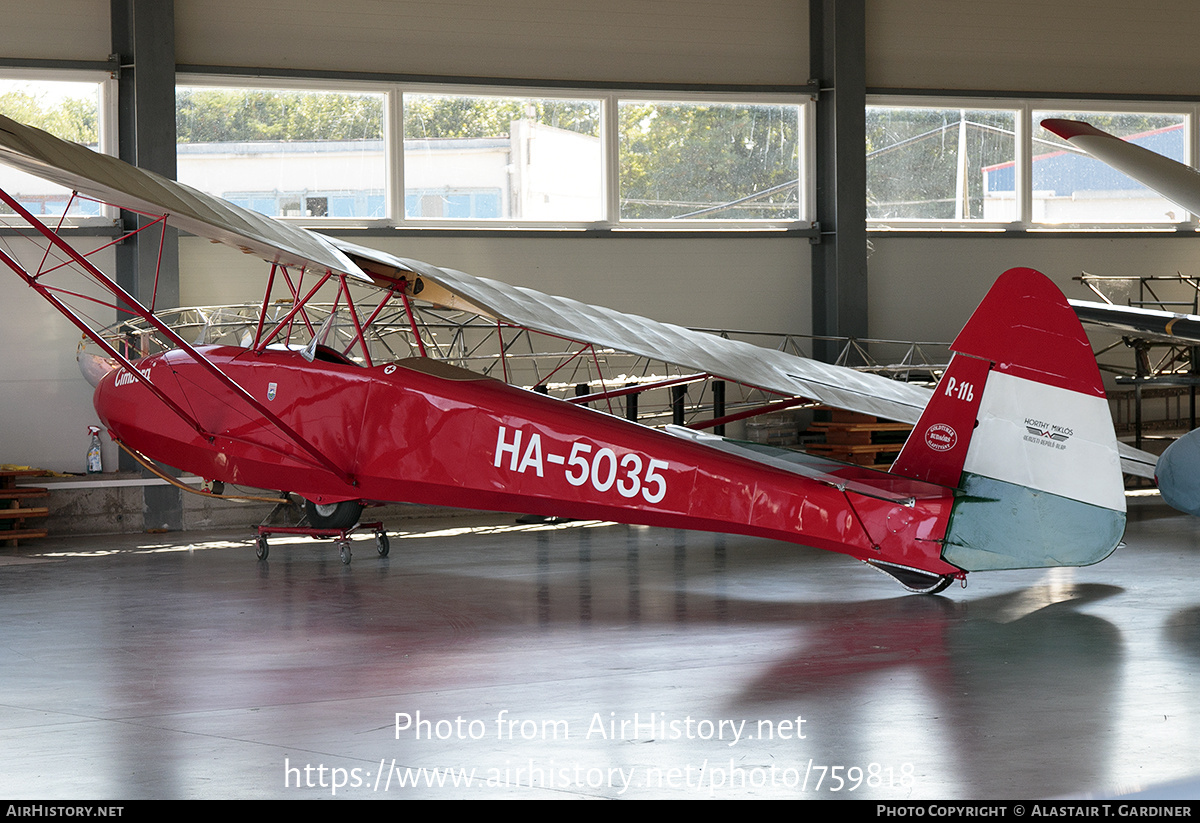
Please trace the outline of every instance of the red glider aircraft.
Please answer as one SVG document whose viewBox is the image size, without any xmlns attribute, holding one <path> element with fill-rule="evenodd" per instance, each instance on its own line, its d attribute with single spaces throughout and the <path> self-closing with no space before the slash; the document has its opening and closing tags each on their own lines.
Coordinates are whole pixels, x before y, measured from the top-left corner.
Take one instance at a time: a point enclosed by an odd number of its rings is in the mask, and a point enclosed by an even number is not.
<svg viewBox="0 0 1200 823">
<path fill-rule="evenodd" d="M 219 343 L 192 343 L 134 298 L 4 191 L 0 199 L 28 225 L 43 251 L 25 256 L 0 248 L 0 260 L 83 330 L 104 353 L 80 361 L 95 386 L 94 407 L 114 440 L 157 461 L 223 483 L 292 491 L 306 498 L 313 525 L 352 526 L 366 502 L 401 501 L 764 536 L 848 554 L 892 575 L 913 592 L 936 592 L 971 571 L 1092 564 L 1111 554 L 1122 537 L 1125 519 L 1122 464 L 1097 365 L 1078 321 L 1058 289 L 1033 269 L 1012 269 L 1001 276 L 953 344 L 954 357 L 932 393 L 927 389 L 428 265 L 289 226 L 0 117 L 0 159 L 96 199 L 261 256 L 272 264 L 262 305 Z M 500 336 L 526 330 L 584 345 L 575 355 L 613 347 L 789 397 L 803 397 L 916 425 L 890 472 L 884 472 L 676 427 L 657 429 L 515 386 L 430 355 L 441 345 L 416 321 L 416 303 L 474 314 Z M 93 327 L 76 304 L 90 302 L 132 314 L 165 346 L 157 350 Z M 113 295 L 108 303 L 53 281 L 68 271 Z M 320 290 L 335 292 L 335 308 L 321 318 L 314 299 Z M 393 346 L 371 329 L 405 332 L 406 346 Z M 286 289 L 286 302 L 274 302 L 272 288 Z M 337 316 L 343 337 L 329 334 Z M 407 322 L 385 324 L 390 312 Z"/>
</svg>

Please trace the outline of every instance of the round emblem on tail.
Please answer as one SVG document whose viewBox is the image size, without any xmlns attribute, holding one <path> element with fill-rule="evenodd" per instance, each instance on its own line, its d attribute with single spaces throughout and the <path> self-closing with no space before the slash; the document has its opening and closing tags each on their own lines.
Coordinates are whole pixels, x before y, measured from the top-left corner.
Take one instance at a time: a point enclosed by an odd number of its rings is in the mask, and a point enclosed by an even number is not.
<svg viewBox="0 0 1200 823">
<path fill-rule="evenodd" d="M 957 435 L 953 428 L 946 424 L 938 423 L 930 426 L 926 431 L 924 438 L 926 445 L 934 451 L 943 452 L 951 449 L 957 444 Z"/>
</svg>

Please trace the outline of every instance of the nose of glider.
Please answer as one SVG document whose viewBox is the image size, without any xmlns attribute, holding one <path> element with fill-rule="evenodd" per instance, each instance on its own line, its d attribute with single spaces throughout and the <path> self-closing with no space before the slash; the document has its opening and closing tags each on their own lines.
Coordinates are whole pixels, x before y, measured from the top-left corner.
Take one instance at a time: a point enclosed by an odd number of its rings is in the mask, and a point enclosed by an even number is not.
<svg viewBox="0 0 1200 823">
<path fill-rule="evenodd" d="M 77 363 L 82 374 L 92 387 L 96 387 L 106 374 L 117 368 L 117 364 L 107 358 L 81 351 L 77 355 Z"/>
<path fill-rule="evenodd" d="M 1178 439 L 1168 447 L 1158 461 L 1156 469 L 1156 480 L 1164 501 L 1178 510 L 1195 515 L 1200 515 L 1200 428 Z"/>
</svg>

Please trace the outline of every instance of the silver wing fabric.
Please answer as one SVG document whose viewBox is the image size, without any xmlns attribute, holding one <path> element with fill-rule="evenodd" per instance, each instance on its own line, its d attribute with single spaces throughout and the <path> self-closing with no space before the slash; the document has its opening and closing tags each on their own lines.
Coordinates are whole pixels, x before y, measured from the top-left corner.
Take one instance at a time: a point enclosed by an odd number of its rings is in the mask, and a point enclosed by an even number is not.
<svg viewBox="0 0 1200 823">
<path fill-rule="evenodd" d="M 1070 300 L 1070 304 L 1082 322 L 1107 328 L 1123 333 L 1136 335 L 1140 338 L 1175 344 L 1200 344 L 1200 316 L 1094 302 Z"/>
<path fill-rule="evenodd" d="M 374 282 L 359 264 L 415 273 L 437 286 L 443 303 L 468 309 L 530 329 L 656 359 L 789 396 L 797 395 L 833 406 L 915 425 L 931 393 L 928 389 L 656 321 L 400 257 L 282 223 L 223 200 L 0 116 L 0 161 L 116 206 L 167 216 L 168 223 L 186 231 L 283 264 L 313 267 Z M 1145 476 L 1153 456 L 1122 452 L 1126 471 Z"/>
<path fill-rule="evenodd" d="M 0 116 L 0 161 L 103 202 L 156 215 L 167 214 L 167 223 L 186 231 L 289 266 L 307 266 L 369 280 L 361 270 L 320 235 L 272 219 L 119 160 Z"/>
<path fill-rule="evenodd" d="M 916 422 L 929 397 L 929 390 L 876 375 L 823 363 L 694 330 L 561 297 L 391 255 L 329 238 L 352 258 L 356 257 L 416 273 L 498 320 L 535 330 L 671 363 L 788 396 L 797 395 L 841 408 L 903 422 Z"/>
<path fill-rule="evenodd" d="M 419 275 L 462 301 L 459 305 L 526 328 L 670 362 L 682 367 L 787 395 L 799 395 L 827 405 L 915 425 L 931 395 L 930 389 L 845 367 L 831 365 L 702 332 L 479 277 L 330 238 L 333 243 L 366 268 L 371 263 Z M 1120 443 L 1123 472 L 1152 479 L 1156 457 Z"/>
</svg>

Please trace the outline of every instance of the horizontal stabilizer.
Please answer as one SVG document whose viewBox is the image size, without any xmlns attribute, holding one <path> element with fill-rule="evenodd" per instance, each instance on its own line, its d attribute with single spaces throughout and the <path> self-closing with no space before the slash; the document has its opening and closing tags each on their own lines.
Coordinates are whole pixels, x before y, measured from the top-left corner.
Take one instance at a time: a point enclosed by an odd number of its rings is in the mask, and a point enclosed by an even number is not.
<svg viewBox="0 0 1200 823">
<path fill-rule="evenodd" d="M 678 426 L 668 426 L 664 429 L 672 435 L 819 482 L 846 491 L 909 506 L 917 499 L 938 499 L 945 496 L 946 490 L 939 486 L 864 467 L 851 465 L 826 458 L 781 448 L 726 439 Z"/>
</svg>

